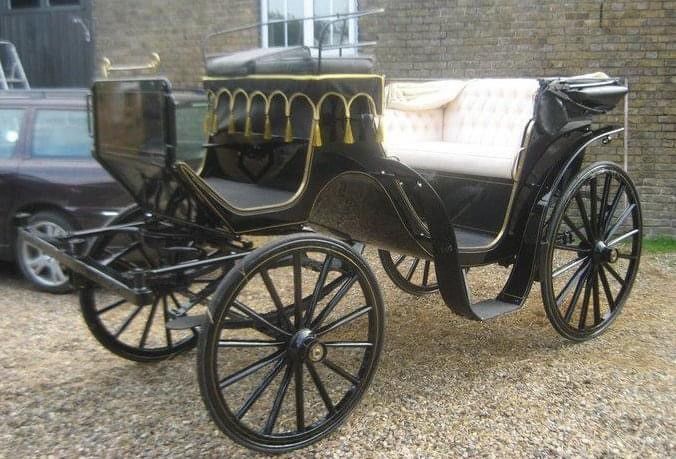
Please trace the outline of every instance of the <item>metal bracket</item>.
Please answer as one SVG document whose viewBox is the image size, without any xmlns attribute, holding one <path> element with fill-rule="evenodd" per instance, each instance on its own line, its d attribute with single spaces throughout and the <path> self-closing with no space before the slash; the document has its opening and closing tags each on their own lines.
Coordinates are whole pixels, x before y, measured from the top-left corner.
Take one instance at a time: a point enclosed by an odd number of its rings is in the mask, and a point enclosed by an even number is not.
<svg viewBox="0 0 676 459">
<path fill-rule="evenodd" d="M 111 61 L 111 60 L 106 57 L 102 58 L 102 66 L 101 68 L 103 77 L 108 78 L 111 72 L 119 72 L 142 71 L 152 71 L 156 73 L 159 71 L 161 60 L 159 54 L 154 51 L 151 55 L 151 61 L 145 64 L 122 66 L 114 66 Z"/>
</svg>

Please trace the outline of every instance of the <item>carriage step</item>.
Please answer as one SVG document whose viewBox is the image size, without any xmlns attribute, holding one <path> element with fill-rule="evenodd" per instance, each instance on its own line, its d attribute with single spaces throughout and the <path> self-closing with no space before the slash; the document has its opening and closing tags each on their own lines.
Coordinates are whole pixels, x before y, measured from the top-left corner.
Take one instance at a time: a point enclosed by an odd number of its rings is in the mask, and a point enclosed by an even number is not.
<svg viewBox="0 0 676 459">
<path fill-rule="evenodd" d="M 521 304 L 516 304 L 505 302 L 495 299 L 490 299 L 471 305 L 472 312 L 482 321 L 489 320 L 515 311 L 521 308 Z"/>
<path fill-rule="evenodd" d="M 201 326 L 207 319 L 206 313 L 201 315 L 184 316 L 172 320 L 166 323 L 166 328 L 170 330 L 187 330 L 196 328 Z"/>
</svg>

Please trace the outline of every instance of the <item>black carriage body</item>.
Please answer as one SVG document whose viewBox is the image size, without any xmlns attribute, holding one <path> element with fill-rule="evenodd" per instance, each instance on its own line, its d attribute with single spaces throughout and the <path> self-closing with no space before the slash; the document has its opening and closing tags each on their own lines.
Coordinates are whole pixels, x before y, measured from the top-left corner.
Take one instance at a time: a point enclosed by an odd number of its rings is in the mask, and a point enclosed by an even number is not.
<svg viewBox="0 0 676 459">
<path fill-rule="evenodd" d="M 610 111 L 627 93 L 627 87 L 604 75 L 566 79 L 518 80 L 515 86 L 501 87 L 501 80 L 435 82 L 455 95 L 420 99 L 431 87 L 385 87 L 385 77 L 368 73 L 372 63 L 359 57 L 322 59 L 321 45 L 318 60 L 309 48 L 262 49 L 226 55 L 206 56 L 205 93 L 174 91 L 165 78 L 104 79 L 93 86 L 94 156 L 131 194 L 138 204 L 106 227 L 45 241 L 23 229 L 19 236 L 68 267 L 81 289 L 81 305 L 88 327 L 105 347 L 129 360 L 150 361 L 169 357 L 194 346 L 199 331 L 198 375 L 203 397 L 218 427 L 241 444 L 265 452 L 282 452 L 312 444 L 342 422 L 371 381 L 382 345 L 384 308 L 375 277 L 361 254 L 365 243 L 378 248 L 387 274 L 402 289 L 415 295 L 439 290 L 445 303 L 456 313 L 472 320 L 487 320 L 521 308 L 535 280 L 540 280 L 547 316 L 560 334 L 575 341 L 600 335 L 614 320 L 631 290 L 640 258 L 641 214 L 637 194 L 627 174 L 616 165 L 599 162 L 580 172 L 586 149 L 597 142 L 608 143 L 624 129 L 612 127 L 592 128 L 592 116 Z M 475 82 L 501 101 L 480 100 L 468 90 L 469 110 L 484 127 L 492 125 L 477 108 L 501 111 L 504 120 L 518 112 L 518 122 L 509 123 L 511 146 L 469 140 L 445 131 L 446 116 L 465 129 L 464 121 L 446 113 L 462 105 L 459 94 Z M 513 268 L 498 298 L 473 303 L 466 276 L 469 267 L 496 263 Z M 440 145 L 423 137 L 405 138 L 413 130 L 405 125 L 394 145 L 385 141 L 388 110 L 411 112 L 422 130 L 435 119 L 429 109 L 442 111 Z M 267 347 L 275 352 L 232 372 L 221 373 L 221 351 Z M 254 428 L 241 420 L 284 369 L 283 375 L 264 425 Z M 327 415 L 311 425 L 305 417 L 304 365 L 321 397 Z M 265 368 L 270 368 L 260 385 L 234 407 L 226 399 L 225 390 Z M 294 383 L 296 430 L 275 434 L 275 424 L 292 379 Z M 315 367 L 321 364 L 350 384 L 337 405 L 324 387 Z M 349 372 L 326 356 L 340 347 L 363 352 L 359 369 Z M 362 337 L 327 339 L 326 335 L 363 317 L 368 324 Z M 125 331 L 146 306 L 150 311 L 138 341 L 123 340 Z M 147 345 L 154 318 L 162 313 L 165 341 L 150 350 Z M 256 249 L 244 238 L 251 235 L 281 235 L 299 233 Z M 106 314 L 128 303 L 132 308 L 119 327 L 107 326 Z M 123 299 L 101 307 L 94 284 L 105 287 Z M 443 148 L 447 157 L 401 158 L 394 154 L 427 153 L 426 148 Z M 559 293 L 554 286 L 554 278 L 564 272 L 575 272 Z M 293 280 L 278 290 L 271 275 L 282 271 Z M 609 266 L 624 257 L 629 262 L 624 278 Z M 564 266 L 554 266 L 556 249 L 571 256 Z M 407 256 L 414 259 L 405 277 L 396 266 Z M 422 260 L 422 285 L 411 284 L 411 276 Z M 560 230 L 572 207 L 576 207 L 579 219 Z M 246 285 L 255 283 L 263 298 L 258 305 Z M 330 16 L 333 23 L 369 13 Z M 619 286 L 613 294 L 605 276 L 613 276 Z M 579 320 L 571 318 L 584 290 Z M 204 315 L 188 314 L 194 308 L 209 304 Z M 601 315 L 601 288 L 610 309 Z M 520 107 L 509 106 L 520 93 L 526 85 Z M 631 242 L 631 251 L 620 252 L 615 244 Z M 342 301 L 348 309 L 328 320 Z M 433 263 L 437 282 L 426 283 Z M 623 196 L 627 206 L 612 220 Z M 587 328 L 587 311 L 592 308 L 594 324 Z M 397 142 L 414 144 L 412 150 L 398 149 Z M 353 285 L 362 291 L 346 302 Z M 302 283 L 317 277 L 311 292 Z"/>
<path fill-rule="evenodd" d="M 385 248 L 428 257 L 434 256 L 416 190 L 417 182 L 427 183 L 440 199 L 451 223 L 478 228 L 498 237 L 488 237 L 489 244 L 465 252 L 463 266 L 513 260 L 534 201 L 555 178 L 556 172 L 586 141 L 598 135 L 590 130 L 591 120 L 585 113 L 566 113 L 567 106 L 548 95 L 551 82 L 544 80 L 535 106 L 536 118 L 524 134 L 526 150 L 521 156 L 520 173 L 516 181 L 438 174 L 431 171 L 415 171 L 387 158 L 378 138 L 379 120 L 383 110 L 383 77 L 368 75 L 312 77 L 272 76 L 205 80 L 211 106 L 205 122 L 211 134 L 202 165 L 194 131 L 201 122 L 198 110 L 182 120 L 191 119 L 192 150 L 182 149 L 178 133 L 186 127 L 176 128 L 183 109 L 166 80 L 100 81 L 94 86 L 97 159 L 128 189 L 143 208 L 162 215 L 171 202 L 179 202 L 190 196 L 205 208 L 216 209 L 220 220 L 210 222 L 236 234 L 292 231 L 309 222 L 329 229 L 345 238 L 364 241 Z M 197 177 L 219 179 L 237 184 L 261 186 L 260 193 L 279 193 L 284 202 L 257 206 L 255 196 L 241 196 L 243 206 L 238 206 L 202 184 Z"/>
</svg>

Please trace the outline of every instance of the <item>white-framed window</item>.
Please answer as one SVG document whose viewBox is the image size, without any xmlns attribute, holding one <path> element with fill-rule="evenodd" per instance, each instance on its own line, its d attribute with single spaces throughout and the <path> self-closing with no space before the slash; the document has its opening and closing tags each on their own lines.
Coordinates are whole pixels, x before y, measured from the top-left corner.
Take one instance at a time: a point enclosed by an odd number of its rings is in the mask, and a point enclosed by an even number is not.
<svg viewBox="0 0 676 459">
<path fill-rule="evenodd" d="M 262 23 L 278 20 L 299 19 L 306 17 L 328 16 L 338 14 L 345 14 L 357 11 L 357 0 L 261 0 Z M 319 46 L 321 35 L 325 25 L 331 21 L 309 20 L 288 23 L 272 24 L 262 28 L 262 41 L 263 47 L 307 46 L 312 47 Z M 326 29 L 324 40 L 324 46 L 337 45 L 341 43 L 345 44 L 358 43 L 357 19 L 351 19 L 345 22 L 338 22 L 331 25 Z M 343 54 L 352 54 L 357 51 L 352 48 L 345 48 Z M 330 52 L 337 53 L 337 49 Z"/>
</svg>

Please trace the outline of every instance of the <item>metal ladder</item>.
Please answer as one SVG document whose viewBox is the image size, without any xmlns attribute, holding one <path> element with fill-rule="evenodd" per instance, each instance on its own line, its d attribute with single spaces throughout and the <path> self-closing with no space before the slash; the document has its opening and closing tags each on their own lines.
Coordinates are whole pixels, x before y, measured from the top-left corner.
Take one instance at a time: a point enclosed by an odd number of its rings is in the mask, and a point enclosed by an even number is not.
<svg viewBox="0 0 676 459">
<path fill-rule="evenodd" d="M 11 42 L 5 41 L 0 41 L 0 90 L 21 89 L 31 89 L 24 71 L 22 64 L 15 47 Z"/>
</svg>

